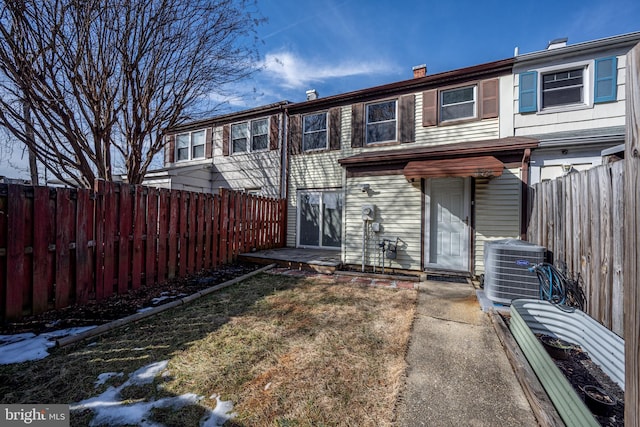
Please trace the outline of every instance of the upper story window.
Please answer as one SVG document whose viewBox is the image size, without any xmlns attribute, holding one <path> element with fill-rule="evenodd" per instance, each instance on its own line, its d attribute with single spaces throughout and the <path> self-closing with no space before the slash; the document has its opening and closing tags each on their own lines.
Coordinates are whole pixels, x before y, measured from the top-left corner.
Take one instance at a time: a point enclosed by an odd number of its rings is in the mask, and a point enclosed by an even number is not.
<svg viewBox="0 0 640 427">
<path fill-rule="evenodd" d="M 269 122 L 267 118 L 241 123 L 231 125 L 231 141 L 232 153 L 239 153 L 252 151 L 262 151 L 268 149 L 269 139 Z"/>
<path fill-rule="evenodd" d="M 327 114 L 325 111 L 324 113 L 314 114 L 303 116 L 303 130 L 302 147 L 303 151 L 318 150 L 327 148 Z"/>
<path fill-rule="evenodd" d="M 584 103 L 584 68 L 575 68 L 577 69 L 565 70 L 542 75 L 542 108 L 572 104 L 579 104 Z"/>
<path fill-rule="evenodd" d="M 397 100 L 392 100 L 379 103 L 366 105 L 366 143 L 369 144 L 383 142 L 397 141 Z"/>
<path fill-rule="evenodd" d="M 440 91 L 440 121 L 447 121 L 464 119 L 476 117 L 476 85 Z"/>
<path fill-rule="evenodd" d="M 176 153 L 177 161 L 189 160 L 201 158 L 205 158 L 205 133 L 204 129 L 199 131 L 182 133 L 176 136 Z"/>
<path fill-rule="evenodd" d="M 617 101 L 617 56 L 609 57 L 538 69 L 519 73 L 519 113 L 527 113 L 542 112 L 546 109 L 553 111 L 587 108 L 599 103 Z"/>
</svg>

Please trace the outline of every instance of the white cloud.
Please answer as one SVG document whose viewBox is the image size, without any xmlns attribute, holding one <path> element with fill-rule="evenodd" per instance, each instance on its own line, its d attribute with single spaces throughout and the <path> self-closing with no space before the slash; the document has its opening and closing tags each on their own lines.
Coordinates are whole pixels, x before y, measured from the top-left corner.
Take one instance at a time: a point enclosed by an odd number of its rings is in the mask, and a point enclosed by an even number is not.
<svg viewBox="0 0 640 427">
<path fill-rule="evenodd" d="M 395 66 L 384 62 L 358 61 L 351 61 L 336 63 L 311 62 L 291 52 L 281 51 L 266 54 L 263 64 L 264 73 L 282 87 L 292 89 L 308 88 L 309 85 L 315 82 L 322 82 L 329 79 L 367 75 L 390 73 L 395 71 Z"/>
</svg>

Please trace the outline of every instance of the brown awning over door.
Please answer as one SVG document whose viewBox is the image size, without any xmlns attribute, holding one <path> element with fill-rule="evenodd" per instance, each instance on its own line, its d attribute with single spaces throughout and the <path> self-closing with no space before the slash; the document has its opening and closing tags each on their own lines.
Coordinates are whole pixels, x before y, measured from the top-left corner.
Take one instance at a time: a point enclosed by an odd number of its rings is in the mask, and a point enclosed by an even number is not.
<svg viewBox="0 0 640 427">
<path fill-rule="evenodd" d="M 478 177 L 501 176 L 505 165 L 499 160 L 492 156 L 481 156 L 479 157 L 465 157 L 436 160 L 412 161 L 407 164 L 404 169 L 404 174 L 408 181 L 423 178 L 456 177 Z"/>
</svg>

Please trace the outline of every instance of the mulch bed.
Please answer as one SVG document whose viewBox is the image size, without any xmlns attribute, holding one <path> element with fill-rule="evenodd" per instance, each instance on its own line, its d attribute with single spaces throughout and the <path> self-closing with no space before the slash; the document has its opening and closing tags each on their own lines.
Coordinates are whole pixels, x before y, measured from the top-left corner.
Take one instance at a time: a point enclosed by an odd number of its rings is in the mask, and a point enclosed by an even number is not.
<svg viewBox="0 0 640 427">
<path fill-rule="evenodd" d="M 552 358 L 555 364 L 565 376 L 574 389 L 584 402 L 585 400 L 585 394 L 582 388 L 589 385 L 594 385 L 604 390 L 610 395 L 616 398 L 617 403 L 609 416 L 601 416 L 593 414 L 595 419 L 603 426 L 610 427 L 617 427 L 624 426 L 624 391 L 597 365 L 590 359 L 587 353 L 577 346 L 570 350 L 568 357 L 564 360 Z"/>
<path fill-rule="evenodd" d="M 133 314 L 144 307 L 153 307 L 167 303 L 254 271 L 262 266 L 250 263 L 235 263 L 220 266 L 215 270 L 204 270 L 195 275 L 182 278 L 172 279 L 164 283 L 148 287 L 143 287 L 123 295 L 115 295 L 99 302 L 93 301 L 81 306 L 76 305 L 63 309 L 50 311 L 37 315 L 25 317 L 19 321 L 1 323 L 0 328 L 0 335 L 12 334 L 29 332 L 40 333 L 80 326 L 99 325 Z"/>
</svg>

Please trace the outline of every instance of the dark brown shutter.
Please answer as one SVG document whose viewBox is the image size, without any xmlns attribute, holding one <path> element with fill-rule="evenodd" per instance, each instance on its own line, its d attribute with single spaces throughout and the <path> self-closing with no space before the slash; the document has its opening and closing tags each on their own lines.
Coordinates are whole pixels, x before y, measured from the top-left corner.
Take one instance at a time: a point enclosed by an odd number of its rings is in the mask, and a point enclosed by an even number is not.
<svg viewBox="0 0 640 427">
<path fill-rule="evenodd" d="M 415 142 L 415 96 L 412 94 L 400 96 L 398 112 L 399 110 L 399 141 L 403 143 Z"/>
<path fill-rule="evenodd" d="M 289 133 L 290 153 L 293 155 L 302 153 L 302 138 L 301 115 L 294 115 L 289 117 Z"/>
<path fill-rule="evenodd" d="M 495 118 L 498 117 L 499 111 L 499 79 L 483 80 L 480 85 L 481 113 L 481 119 Z"/>
<path fill-rule="evenodd" d="M 341 150 L 341 107 L 336 107 L 329 110 L 329 150 Z"/>
<path fill-rule="evenodd" d="M 269 150 L 276 150 L 279 145 L 279 115 L 273 115 L 270 117 L 269 134 Z"/>
<path fill-rule="evenodd" d="M 175 162 L 175 135 L 167 135 L 165 138 L 164 155 L 164 159 L 165 165 L 171 163 Z"/>
<path fill-rule="evenodd" d="M 437 125 L 437 119 L 438 101 L 437 90 L 434 89 L 423 92 L 423 99 L 422 124 L 424 127 L 429 126 L 433 126 Z"/>
<path fill-rule="evenodd" d="M 223 155 L 225 156 L 229 156 L 230 154 L 230 124 L 229 126 L 228 124 L 223 126 L 223 140 L 222 144 L 223 148 Z"/>
<path fill-rule="evenodd" d="M 352 128 L 351 147 L 364 147 L 365 128 L 364 103 L 352 104 Z"/>
<path fill-rule="evenodd" d="M 212 133 L 212 128 L 207 128 L 205 132 L 205 158 L 212 158 L 213 154 Z"/>
</svg>

